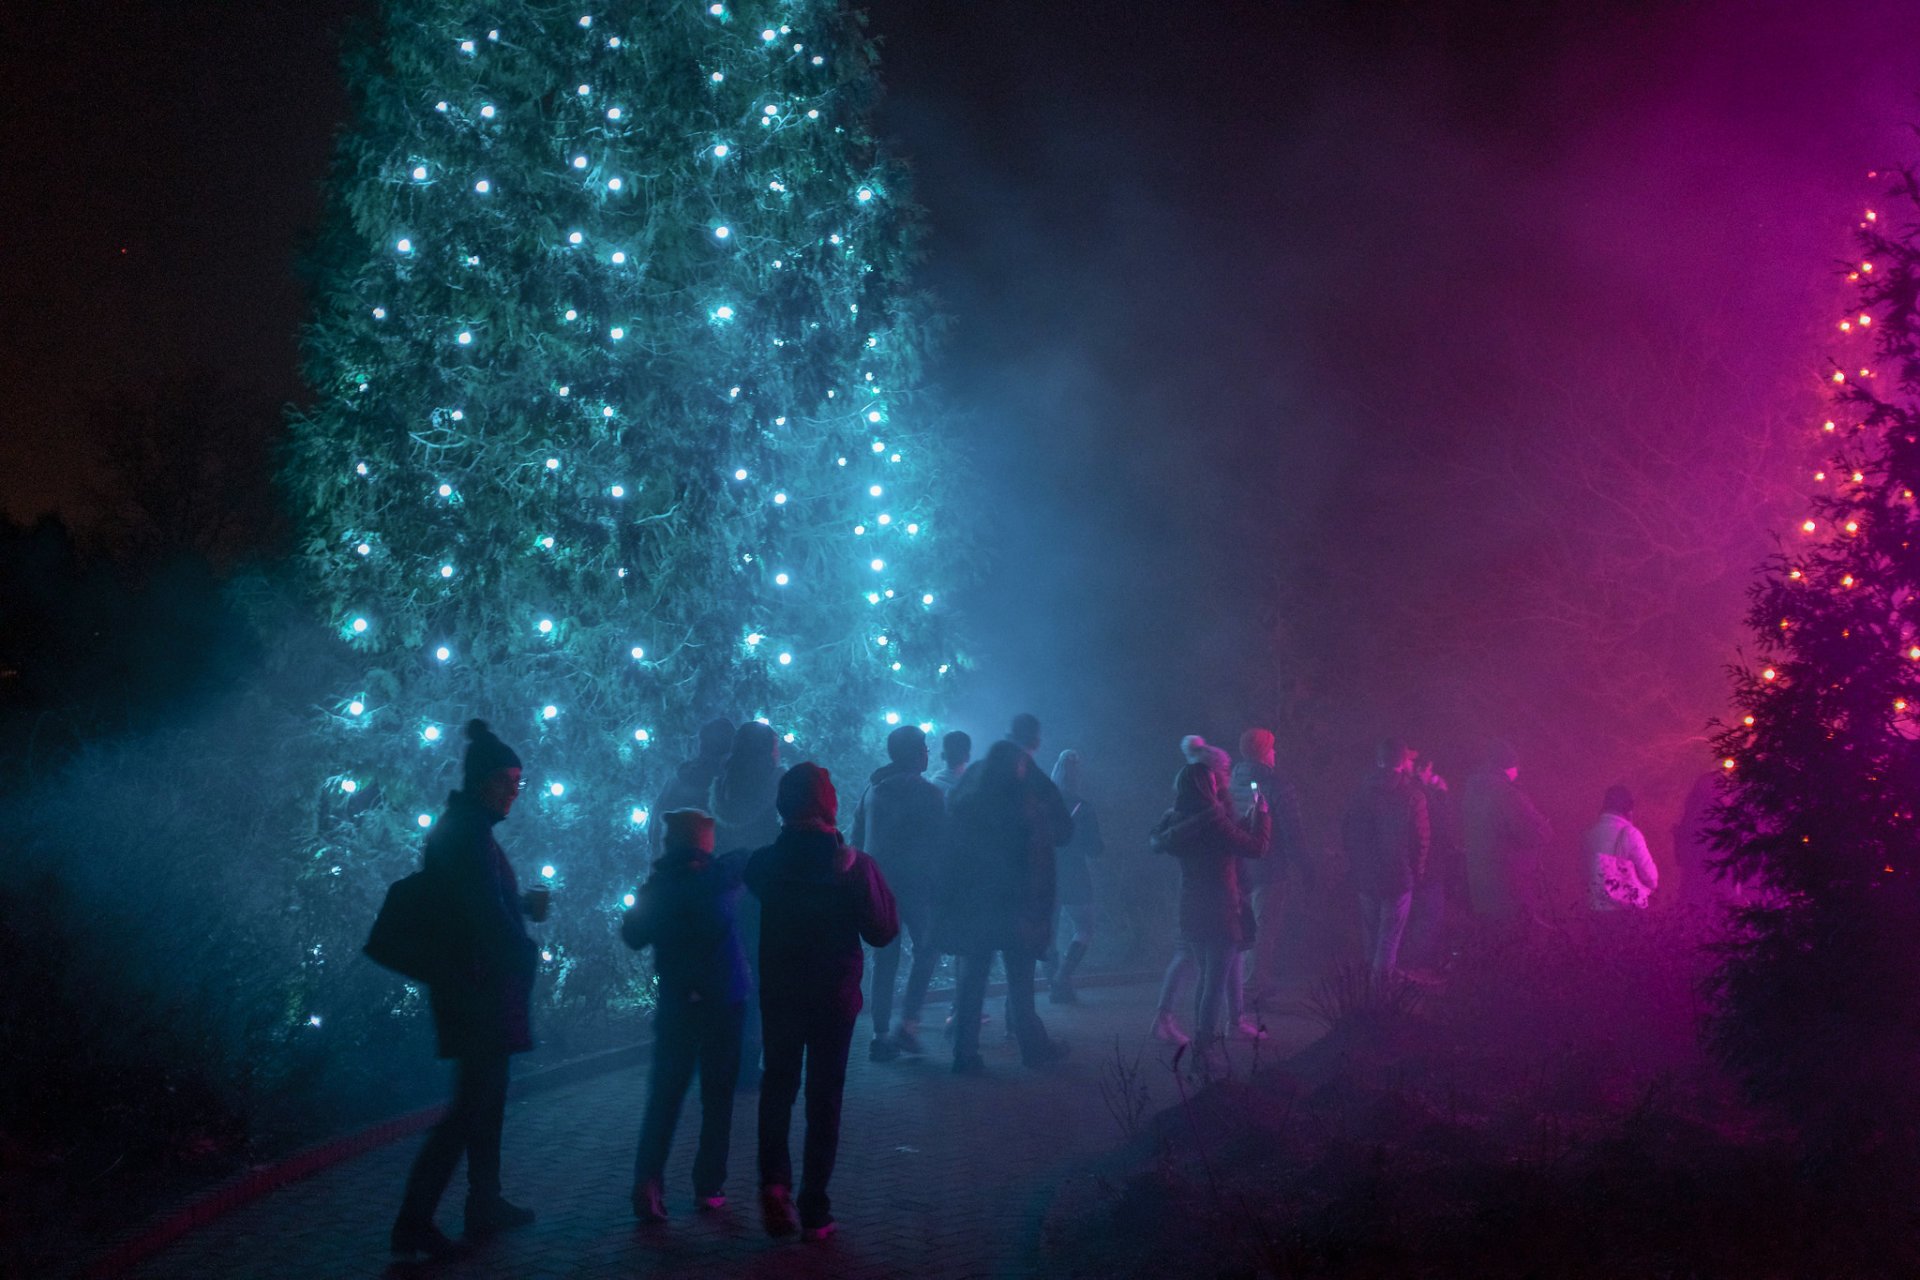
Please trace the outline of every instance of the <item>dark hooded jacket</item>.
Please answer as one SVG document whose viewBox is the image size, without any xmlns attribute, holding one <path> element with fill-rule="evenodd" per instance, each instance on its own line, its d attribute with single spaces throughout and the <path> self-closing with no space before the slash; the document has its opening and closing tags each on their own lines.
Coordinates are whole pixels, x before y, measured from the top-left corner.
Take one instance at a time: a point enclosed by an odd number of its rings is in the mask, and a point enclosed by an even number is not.
<svg viewBox="0 0 1920 1280">
<path fill-rule="evenodd" d="M 1010 950 L 1042 954 L 1051 938 L 1056 901 L 1056 848 L 1073 837 L 1073 820 L 1056 786 L 1035 766 L 1028 766 L 1024 780 L 1010 776 L 996 780 L 987 762 L 972 767 L 952 796 L 949 805 L 949 843 L 936 906 L 936 933 L 941 951 L 958 955 Z"/>
<path fill-rule="evenodd" d="M 682 762 L 656 801 L 652 812 L 661 815 L 680 809 L 698 809 L 711 813 L 713 785 L 726 765 L 726 754 L 698 756 Z M 651 840 L 656 852 L 661 851 L 665 828 L 664 823 L 653 823 Z"/>
<path fill-rule="evenodd" d="M 871 856 L 879 865 L 896 899 L 911 903 L 930 902 L 945 836 L 946 806 L 944 793 L 920 771 L 891 763 L 875 771 L 855 810 L 850 842 Z"/>
<path fill-rule="evenodd" d="M 864 968 L 862 941 L 877 948 L 889 945 L 900 932 L 896 902 L 874 859 L 844 843 L 837 832 L 788 825 L 770 845 L 751 854 L 744 871 L 745 885 L 761 905 L 759 966 L 762 1004 L 855 1015 L 862 1006 L 860 987 Z"/>
<path fill-rule="evenodd" d="M 621 937 L 634 950 L 652 945 L 661 1006 L 704 1002 L 743 1003 L 752 992 L 746 954 L 736 922 L 746 855 L 737 853 L 719 857 L 670 854 L 660 859 L 622 922 Z"/>
<path fill-rule="evenodd" d="M 1462 802 L 1464 852 L 1473 911 L 1478 916 L 1493 920 L 1513 920 L 1527 913 L 1537 913 L 1544 908 L 1541 857 L 1551 837 L 1551 826 L 1516 782 L 1500 770 L 1486 769 L 1470 778 L 1465 786 Z"/>
<path fill-rule="evenodd" d="M 1150 842 L 1154 851 L 1176 857 L 1180 867 L 1179 925 L 1182 936 L 1194 942 L 1239 946 L 1247 942 L 1245 900 L 1239 880 L 1239 861 L 1265 857 L 1271 835 L 1270 814 L 1265 806 L 1257 806 L 1244 818 L 1238 818 L 1226 801 L 1199 804 L 1183 787 L 1174 808 L 1167 810 L 1152 830 Z"/>
<path fill-rule="evenodd" d="M 1251 889 L 1283 878 L 1291 867 L 1299 866 L 1303 885 L 1310 887 L 1312 870 L 1306 863 L 1304 839 L 1296 787 L 1274 768 L 1253 760 L 1240 760 L 1233 765 L 1231 776 L 1233 798 L 1237 808 L 1243 812 L 1251 808 L 1256 795 L 1266 799 L 1270 812 L 1270 836 L 1266 858 L 1249 862 L 1241 868 L 1243 889 Z"/>
<path fill-rule="evenodd" d="M 454 792 L 425 842 L 424 867 L 446 903 L 448 939 L 455 955 L 457 976 L 428 988 L 439 1056 L 447 1058 L 494 1053 L 520 1053 L 533 1048 L 530 1030 L 530 996 L 538 964 L 538 949 L 526 930 L 516 877 L 492 831 L 501 819 L 463 792 Z"/>
<path fill-rule="evenodd" d="M 1424 788 L 1409 774 L 1378 766 L 1370 772 L 1347 809 L 1342 825 L 1342 842 L 1349 861 L 1349 874 L 1355 891 L 1371 898 L 1393 899 L 1409 892 L 1424 874 L 1431 841 L 1431 832 Z"/>
</svg>

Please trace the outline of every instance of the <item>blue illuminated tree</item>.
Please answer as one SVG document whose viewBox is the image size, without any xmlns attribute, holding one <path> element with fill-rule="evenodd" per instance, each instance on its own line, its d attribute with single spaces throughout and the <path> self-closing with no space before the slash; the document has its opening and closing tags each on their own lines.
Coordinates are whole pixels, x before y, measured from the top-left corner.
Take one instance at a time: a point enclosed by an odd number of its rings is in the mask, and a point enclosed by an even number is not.
<svg viewBox="0 0 1920 1280">
<path fill-rule="evenodd" d="M 463 721 L 480 714 L 526 758 L 528 795 L 508 840 L 522 866 L 546 867 L 562 903 L 545 937 L 557 1000 L 594 1011 L 636 996 L 608 928 L 644 869 L 648 807 L 697 722 L 716 714 L 767 719 L 794 756 L 864 767 L 893 723 L 932 721 L 961 660 L 943 613 L 964 543 L 943 520 L 952 473 L 920 382 L 930 314 L 909 283 L 919 225 L 901 171 L 871 134 L 877 59 L 859 19 L 830 0 L 634 0 L 564 9 L 547 3 L 393 0 L 347 61 L 354 116 L 340 143 L 305 355 L 316 405 L 295 422 L 287 478 L 303 526 L 302 559 L 316 599 L 349 658 L 343 683 L 317 715 L 319 815 L 299 898 L 315 948 L 305 1002 L 324 1004 L 327 960 L 360 941 L 379 888 L 407 868 L 457 772 Z"/>
<path fill-rule="evenodd" d="M 1841 350 L 1828 374 L 1833 401 L 1813 429 L 1824 450 L 1811 510 L 1753 589 L 1750 617 L 1759 652 L 1735 671 L 1740 719 L 1718 735 L 1726 787 L 1714 834 L 1726 873 L 1746 886 L 1716 979 L 1715 1045 L 1757 1098 L 1791 1115 L 1831 1168 L 1883 1168 L 1882 1157 L 1912 1164 L 1920 1146 L 1920 1105 L 1911 1082 L 1920 1042 L 1920 761 L 1920 508 L 1920 180 L 1904 171 L 1858 225 L 1858 257 L 1845 272 L 1854 295 L 1839 322 Z"/>
</svg>

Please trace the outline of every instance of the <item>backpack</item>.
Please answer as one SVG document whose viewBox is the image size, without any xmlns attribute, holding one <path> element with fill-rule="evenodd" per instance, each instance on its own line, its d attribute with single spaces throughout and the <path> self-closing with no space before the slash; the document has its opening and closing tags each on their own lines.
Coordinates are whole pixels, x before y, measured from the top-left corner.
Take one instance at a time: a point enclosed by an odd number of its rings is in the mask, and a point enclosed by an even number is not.
<svg viewBox="0 0 1920 1280">
<path fill-rule="evenodd" d="M 451 953 L 446 927 L 446 916 L 437 887 L 423 869 L 392 883 L 371 928 L 363 953 L 377 964 L 416 982 L 431 985 L 450 977 Z"/>
</svg>

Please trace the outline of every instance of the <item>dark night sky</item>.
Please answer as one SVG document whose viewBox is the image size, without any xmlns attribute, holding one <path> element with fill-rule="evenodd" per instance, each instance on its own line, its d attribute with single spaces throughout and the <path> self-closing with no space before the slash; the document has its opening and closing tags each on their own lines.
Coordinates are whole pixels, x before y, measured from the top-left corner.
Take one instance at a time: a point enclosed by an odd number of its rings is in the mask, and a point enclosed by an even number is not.
<svg viewBox="0 0 1920 1280">
<path fill-rule="evenodd" d="M 1289 619 L 1321 653 L 1355 652 L 1398 617 L 1387 604 L 1498 561 L 1552 484 L 1510 460 L 1570 420 L 1601 443 L 1644 383 L 1687 382 L 1689 431 L 1729 432 L 1795 401 L 1816 368 L 1846 224 L 1867 197 L 1866 169 L 1905 157 L 1920 79 L 1920 6 L 1903 3 L 1249 3 L 1095 6 L 1008 0 L 874 0 L 890 89 L 884 127 L 913 162 L 934 232 L 927 276 L 958 323 L 940 373 L 998 490 L 987 540 L 1005 567 L 984 613 L 982 707 L 1021 702 L 1093 739 L 1136 726 L 1167 743 L 1183 727 L 1229 737 L 1261 662 L 1259 614 L 1275 564 L 1309 600 L 1344 602 L 1343 616 Z M 372 0 L 303 0 L 299 5 L 106 0 L 95 6 L 11 5 L 0 11 L 9 143 L 0 207 L 0 506 L 17 518 L 55 507 L 84 517 L 86 403 L 118 382 L 198 366 L 290 399 L 301 301 L 293 269 L 343 103 L 335 63 L 343 22 Z M 1441 712 L 1412 691 L 1381 694 L 1427 733 Z M 1548 405 L 1616 405 L 1567 420 Z"/>
</svg>

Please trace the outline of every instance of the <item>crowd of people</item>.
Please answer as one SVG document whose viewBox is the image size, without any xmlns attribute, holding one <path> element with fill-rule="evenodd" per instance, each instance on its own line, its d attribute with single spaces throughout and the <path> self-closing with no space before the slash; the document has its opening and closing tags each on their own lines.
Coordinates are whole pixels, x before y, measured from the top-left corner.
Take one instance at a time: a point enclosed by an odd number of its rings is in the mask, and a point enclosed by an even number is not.
<svg viewBox="0 0 1920 1280">
<path fill-rule="evenodd" d="M 1070 1005 L 1094 929 L 1092 866 L 1104 855 L 1102 829 L 1083 788 L 1081 755 L 1070 749 L 1042 768 L 1040 721 L 1023 713 L 976 764 L 967 733 L 946 733 L 935 774 L 926 734 L 904 725 L 887 738 L 888 760 L 867 778 L 843 836 L 838 792 L 828 771 L 812 761 L 782 768 L 777 734 L 764 723 L 709 722 L 659 800 L 652 869 L 620 926 L 626 945 L 653 953 L 656 1040 L 635 1162 L 631 1208 L 642 1224 L 666 1220 L 665 1164 L 683 1101 L 699 1076 L 701 1120 L 692 1178 L 697 1208 L 722 1209 L 736 1093 L 758 1089 L 758 1198 L 768 1234 L 822 1240 L 836 1230 L 828 1190 L 837 1150 L 846 1070 L 863 1005 L 872 1022 L 869 1057 L 878 1063 L 926 1053 L 921 1024 L 930 984 L 944 956 L 956 966 L 948 1034 L 955 1074 L 986 1073 L 979 1037 L 996 957 L 1006 979 L 1006 1029 L 1028 1067 L 1044 1067 L 1068 1055 L 1036 1009 L 1036 969 L 1047 964 L 1051 1002 Z M 534 1220 L 500 1193 L 500 1147 L 510 1056 L 532 1047 L 528 1013 L 539 951 L 525 928 L 549 909 L 543 887 L 523 894 L 493 831 L 521 792 L 519 757 L 478 719 L 469 724 L 462 785 L 426 839 L 425 866 L 455 926 L 459 963 L 428 989 L 440 1056 L 455 1061 L 453 1099 L 413 1162 L 390 1242 L 395 1253 L 446 1257 L 462 1250 L 435 1226 L 435 1212 L 462 1155 L 467 1159 L 466 1235 L 475 1240 Z M 1403 740 L 1387 738 L 1343 814 L 1339 831 L 1371 976 L 1380 981 L 1432 981 L 1460 913 L 1499 928 L 1545 912 L 1541 867 L 1551 828 L 1518 784 L 1518 755 L 1497 741 L 1456 800 L 1444 778 Z M 1230 1036 L 1264 1037 L 1245 995 L 1251 973 L 1268 972 L 1288 885 L 1314 888 L 1295 788 L 1276 764 L 1274 734 L 1252 727 L 1239 738 L 1240 759 L 1194 735 L 1183 740 L 1169 805 L 1149 833 L 1149 847 L 1178 864 L 1177 938 L 1151 1029 L 1160 1039 L 1210 1055 Z M 1591 907 L 1605 911 L 1644 909 L 1659 879 L 1625 787 L 1612 786 L 1583 842 Z M 793 1107 L 803 1096 L 806 1127 L 797 1189 L 789 1144 Z M 1188 986 L 1195 988 L 1190 1035 L 1176 1011 Z"/>
</svg>

